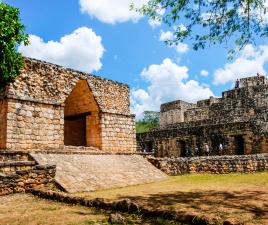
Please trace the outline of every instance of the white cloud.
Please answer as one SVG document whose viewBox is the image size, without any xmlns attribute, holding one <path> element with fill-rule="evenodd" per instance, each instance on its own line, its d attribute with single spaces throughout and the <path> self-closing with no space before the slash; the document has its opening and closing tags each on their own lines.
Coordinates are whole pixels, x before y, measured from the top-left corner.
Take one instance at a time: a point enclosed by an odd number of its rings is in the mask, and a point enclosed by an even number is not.
<svg viewBox="0 0 268 225">
<path fill-rule="evenodd" d="M 165 32 L 162 30 L 161 29 L 160 34 L 159 40 L 162 41 L 168 41 L 173 39 L 173 33 L 170 31 Z"/>
<path fill-rule="evenodd" d="M 201 70 L 200 75 L 205 77 L 209 75 L 209 72 L 206 70 Z"/>
<path fill-rule="evenodd" d="M 82 27 L 77 29 L 72 33 L 61 37 L 60 41 L 50 41 L 46 42 L 41 38 L 35 35 L 30 35 L 30 45 L 27 46 L 21 45 L 18 50 L 25 56 L 47 61 L 71 68 L 76 69 L 83 71 L 90 72 L 99 70 L 103 66 L 100 60 L 102 57 L 104 52 L 104 48 L 101 42 L 101 37 L 96 35 L 94 31 L 86 27 Z"/>
<path fill-rule="evenodd" d="M 154 20 L 150 19 L 148 21 L 149 24 L 153 29 L 157 27 L 161 26 L 162 22 L 158 20 Z"/>
<path fill-rule="evenodd" d="M 215 71 L 214 76 L 214 80 L 213 82 L 215 85 L 224 84 L 235 81 L 237 78 L 241 78 L 251 76 L 255 76 L 257 72 L 262 73 L 260 74 L 265 74 L 264 64 L 268 61 L 268 45 L 263 45 L 256 48 L 255 48 L 251 45 L 247 45 L 242 51 L 237 59 L 230 63 L 225 64 L 223 68 L 220 68 Z"/>
<path fill-rule="evenodd" d="M 178 65 L 174 63 L 170 58 L 165 58 L 161 64 L 157 64 L 151 65 L 147 68 L 143 69 L 141 75 L 142 79 L 149 83 L 148 87 L 145 89 L 136 89 L 132 90 L 131 95 L 132 110 L 136 115 L 139 120 L 142 116 L 142 112 L 146 110 L 154 110 L 159 111 L 161 104 L 169 101 L 181 99 L 186 101 L 193 102 L 213 96 L 213 92 L 207 87 L 205 87 L 195 80 L 188 80 L 189 76 L 187 67 Z"/>
<path fill-rule="evenodd" d="M 123 22 L 130 21 L 137 22 L 141 17 L 142 19 L 142 15 L 138 13 L 133 10 L 130 10 L 130 6 L 133 2 L 136 7 L 140 7 L 148 2 L 148 0 L 81 0 L 79 1 L 80 5 L 80 8 L 83 13 L 86 13 L 91 16 L 96 18 L 101 21 L 105 23 L 113 24 Z"/>
<path fill-rule="evenodd" d="M 160 17 L 158 17 L 155 19 L 149 19 L 148 22 L 149 24 L 153 29 L 157 27 L 161 26 L 162 22 L 162 20 L 161 16 L 164 15 L 165 11 L 166 10 L 162 8 L 160 4 L 159 7 L 156 11 L 159 16 Z"/>
<path fill-rule="evenodd" d="M 169 47 L 173 48 L 179 53 L 186 53 L 189 49 L 188 45 L 184 43 L 178 43 L 177 45 L 173 44 L 174 45 L 169 45 Z M 173 33 L 171 31 L 167 31 L 165 32 L 161 30 L 160 33 L 159 41 L 168 41 L 173 40 Z"/>
<path fill-rule="evenodd" d="M 174 45 L 174 47 L 178 53 L 186 53 L 189 49 L 188 45 L 184 43 L 179 43 L 176 45 Z"/>
</svg>

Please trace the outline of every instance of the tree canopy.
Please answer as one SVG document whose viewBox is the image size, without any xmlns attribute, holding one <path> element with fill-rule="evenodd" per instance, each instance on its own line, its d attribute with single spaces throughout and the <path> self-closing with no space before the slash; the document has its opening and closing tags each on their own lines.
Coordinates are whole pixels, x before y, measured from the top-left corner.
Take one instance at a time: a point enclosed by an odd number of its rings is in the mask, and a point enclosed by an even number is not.
<svg viewBox="0 0 268 225">
<path fill-rule="evenodd" d="M 139 133 L 147 132 L 156 127 L 159 126 L 159 120 L 160 114 L 159 112 L 151 111 L 144 111 L 143 114 L 144 115 L 143 119 L 137 122 L 136 123 L 136 132 Z"/>
<path fill-rule="evenodd" d="M 172 27 L 173 31 L 173 39 L 167 41 L 168 44 L 172 45 L 184 42 L 187 38 L 191 41 L 195 50 L 204 49 L 207 45 L 219 43 L 233 43 L 237 46 L 236 50 L 240 50 L 248 44 L 255 44 L 257 37 L 268 37 L 268 15 L 266 14 L 268 7 L 268 2 L 265 0 L 149 0 L 147 4 L 140 8 L 135 8 L 134 4 L 131 7 L 143 14 L 149 16 L 150 19 L 160 21 Z M 233 54 L 235 50 L 229 47 L 229 53 Z"/>
<path fill-rule="evenodd" d="M 23 58 L 21 54 L 17 52 L 16 47 L 21 43 L 28 44 L 28 36 L 25 32 L 25 26 L 21 22 L 19 16 L 19 9 L 15 8 L 4 3 L 0 1 L 0 91 L 7 85 L 15 80 L 24 64 Z"/>
</svg>

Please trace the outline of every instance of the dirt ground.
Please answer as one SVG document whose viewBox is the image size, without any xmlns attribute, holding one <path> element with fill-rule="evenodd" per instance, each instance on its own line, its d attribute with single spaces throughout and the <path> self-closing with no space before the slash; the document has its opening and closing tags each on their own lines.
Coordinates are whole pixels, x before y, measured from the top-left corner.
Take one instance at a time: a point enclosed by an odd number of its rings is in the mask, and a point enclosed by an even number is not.
<svg viewBox="0 0 268 225">
<path fill-rule="evenodd" d="M 190 211 L 205 215 L 220 217 L 222 220 L 231 218 L 247 224 L 257 224 L 268 225 L 268 172 L 263 173 L 216 175 L 201 174 L 178 176 L 174 177 L 162 182 L 115 189 L 96 191 L 97 192 L 80 193 L 75 195 L 91 198 L 99 197 L 113 200 L 118 199 L 129 198 L 138 203 L 144 206 L 154 208 L 163 208 L 172 210 L 189 212 Z"/>
<path fill-rule="evenodd" d="M 11 195 L 5 196 L 0 197 L 0 225 L 109 225 L 108 218 L 111 213 L 108 211 L 96 210 L 85 207 L 73 205 L 69 205 L 52 201 L 37 198 L 31 195 L 25 194 L 15 194 Z M 179 224 L 161 219 L 146 219 L 139 216 L 132 215 L 122 214 L 127 220 L 127 224 L 148 225 L 172 225 Z"/>
</svg>

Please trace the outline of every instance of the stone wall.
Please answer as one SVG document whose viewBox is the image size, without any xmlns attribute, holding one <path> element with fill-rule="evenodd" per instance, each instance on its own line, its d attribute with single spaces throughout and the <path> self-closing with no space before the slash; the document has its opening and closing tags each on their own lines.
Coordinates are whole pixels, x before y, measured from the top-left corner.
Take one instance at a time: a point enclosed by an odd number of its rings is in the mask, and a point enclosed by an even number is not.
<svg viewBox="0 0 268 225">
<path fill-rule="evenodd" d="M 15 98 L 45 102 L 63 104 L 79 80 L 87 80 L 90 88 L 101 110 L 105 112 L 124 114 L 125 115 L 130 114 L 129 89 L 127 85 L 78 71 L 77 71 L 53 64 L 29 58 L 25 58 L 26 67 L 25 68 L 15 82 L 8 87 L 7 96 Z"/>
<path fill-rule="evenodd" d="M 135 121 L 130 113 L 129 86 L 120 83 L 95 76 L 37 60 L 25 58 L 26 66 L 15 82 L 5 89 L 5 91 L 0 93 L 0 98 L 5 99 L 8 106 L 7 118 L 5 120 L 5 112 L 4 107 L 0 106 L 0 131 L 4 131 L 7 122 L 7 137 L 4 132 L 0 133 L 0 148 L 15 149 L 51 149 L 62 148 L 64 144 L 78 146 L 93 146 L 107 151 L 128 152 L 135 151 L 135 131 L 134 129 Z"/>
<path fill-rule="evenodd" d="M 194 104 L 189 103 L 179 100 L 177 101 L 176 101 L 165 103 L 161 105 L 160 122 L 160 126 L 165 126 L 165 125 L 177 123 L 184 122 L 185 118 L 184 113 L 187 109 L 191 108 L 195 108 L 197 106 Z"/>
<path fill-rule="evenodd" d="M 232 155 L 252 154 L 261 153 L 268 153 L 268 79 L 264 77 L 252 77 L 241 79 L 241 87 L 223 92 L 221 98 L 211 98 L 199 101 L 194 105 L 189 103 L 188 108 L 182 107 L 182 105 L 187 105 L 187 103 L 180 101 L 162 104 L 161 109 L 160 126 L 150 131 L 149 133 L 140 135 L 138 140 L 141 146 L 148 145 L 156 150 L 156 155 L 160 157 L 171 157 L 186 156 L 190 152 L 194 152 L 196 148 L 204 154 L 204 149 L 208 144 L 211 155 L 219 155 L 219 147 L 222 143 L 224 150 L 221 154 Z M 180 117 L 182 121 L 171 123 L 173 118 Z M 178 109 L 175 113 L 174 109 Z"/>
<path fill-rule="evenodd" d="M 136 145 L 135 122 L 135 117 L 133 116 L 127 116 L 115 114 L 105 113 L 103 114 L 102 115 L 101 121 L 102 141 L 102 150 L 109 152 L 135 152 L 136 150 Z"/>
<path fill-rule="evenodd" d="M 58 148 L 63 145 L 64 132 L 63 107 L 58 105 L 54 105 L 31 102 L 20 100 L 9 99 L 8 102 L 7 125 L 7 143 L 6 148 L 11 149 L 24 149 L 47 148 Z"/>
<path fill-rule="evenodd" d="M 32 188 L 39 187 L 41 187 L 49 183 L 53 183 L 56 171 L 56 167 L 54 166 L 39 166 L 39 165 L 32 168 L 34 169 L 21 171 L 16 171 L 16 173 L 8 174 L 0 174 L 0 195 L 4 195 L 14 193 L 21 192 L 25 192 Z"/>
<path fill-rule="evenodd" d="M 149 162 L 150 162 L 159 169 L 169 175 L 176 175 L 192 173 L 205 173 L 222 174 L 235 172 L 242 173 L 248 173 L 266 171 L 268 170 L 268 154 L 257 154 L 255 155 L 233 156 L 218 156 L 204 157 L 182 158 L 162 158 L 148 157 Z"/>
<path fill-rule="evenodd" d="M 7 101 L 2 99 L 2 101 L 0 98 L 0 149 L 2 148 L 6 148 L 6 140 L 7 124 Z"/>
</svg>

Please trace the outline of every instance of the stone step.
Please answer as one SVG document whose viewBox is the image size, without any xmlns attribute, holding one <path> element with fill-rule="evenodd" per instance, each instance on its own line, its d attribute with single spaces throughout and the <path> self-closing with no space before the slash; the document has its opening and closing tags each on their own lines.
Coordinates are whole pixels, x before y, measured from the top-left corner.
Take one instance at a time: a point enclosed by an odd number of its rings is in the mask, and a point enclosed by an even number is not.
<svg viewBox="0 0 268 225">
<path fill-rule="evenodd" d="M 0 162 L 4 162 L 23 161 L 33 161 L 33 160 L 29 154 L 29 152 L 27 151 L 11 150 L 0 150 Z"/>
<path fill-rule="evenodd" d="M 31 156 L 41 165 L 56 165 L 56 182 L 65 190 L 72 193 L 77 192 L 82 192 L 119 187 L 121 187 L 159 181 L 166 179 L 168 176 L 159 170 L 146 160 L 143 156 L 137 155 L 113 155 L 109 154 L 103 155 L 68 154 L 41 154 L 31 153 Z"/>
<path fill-rule="evenodd" d="M 36 162 L 32 161 L 8 161 L 4 162 L 0 162 L 0 173 L 7 173 L 5 174 L 13 173 L 17 171 L 22 171 L 32 169 L 36 164 Z"/>
</svg>

